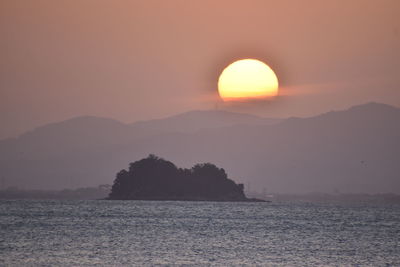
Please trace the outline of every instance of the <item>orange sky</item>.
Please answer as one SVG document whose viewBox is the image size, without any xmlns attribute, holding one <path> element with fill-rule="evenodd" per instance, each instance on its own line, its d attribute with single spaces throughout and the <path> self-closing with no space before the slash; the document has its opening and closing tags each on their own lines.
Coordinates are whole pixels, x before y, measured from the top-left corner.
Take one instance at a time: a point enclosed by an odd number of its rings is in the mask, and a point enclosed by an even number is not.
<svg viewBox="0 0 400 267">
<path fill-rule="evenodd" d="M 212 109 L 216 107 L 266 116 L 307 116 L 371 101 L 376 101 L 400 106 L 400 0 L 306 1 L 161 1 L 111 1 L 91 0 L 81 1 L 1 0 L 0 5 L 0 130 L 0 138 L 9 137 L 42 124 L 81 115 L 107 116 L 126 122 L 166 116 L 194 109 Z M 272 103 L 252 103 L 236 105 L 217 103 L 217 79 L 224 66 L 239 58 L 260 58 L 277 72 L 283 95 Z"/>
</svg>

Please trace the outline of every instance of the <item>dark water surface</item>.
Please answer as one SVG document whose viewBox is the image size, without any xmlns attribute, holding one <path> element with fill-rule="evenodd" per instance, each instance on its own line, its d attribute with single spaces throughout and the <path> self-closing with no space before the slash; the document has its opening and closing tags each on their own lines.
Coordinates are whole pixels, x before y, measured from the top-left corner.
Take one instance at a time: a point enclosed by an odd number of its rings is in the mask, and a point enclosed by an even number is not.
<svg viewBox="0 0 400 267">
<path fill-rule="evenodd" d="M 18 201 L 0 201 L 0 266 L 66 266 L 89 265 L 124 266 L 173 265 L 212 265 L 221 266 L 244 265 L 277 266 L 400 266 L 400 205 L 348 205 L 289 203 L 235 203 L 189 202 L 125 201 L 38 201 L 16 200 Z"/>
</svg>

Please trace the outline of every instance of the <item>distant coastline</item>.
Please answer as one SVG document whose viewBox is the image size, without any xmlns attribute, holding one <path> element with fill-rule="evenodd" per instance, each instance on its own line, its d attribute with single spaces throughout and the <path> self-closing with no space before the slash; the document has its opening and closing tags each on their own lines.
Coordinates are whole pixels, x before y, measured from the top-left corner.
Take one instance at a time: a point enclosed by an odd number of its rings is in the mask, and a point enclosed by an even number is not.
<svg viewBox="0 0 400 267">
<path fill-rule="evenodd" d="M 100 185 L 96 187 L 86 187 L 73 189 L 53 190 L 27 189 L 21 189 L 17 187 L 11 187 L 1 190 L 0 191 L 0 199 L 7 200 L 29 199 L 36 200 L 94 200 L 103 199 L 107 197 L 111 189 L 111 185 Z"/>
<path fill-rule="evenodd" d="M 351 193 L 346 193 L 332 194 L 319 192 L 304 194 L 287 194 L 281 193 L 264 195 L 261 193 L 251 192 L 246 194 L 250 201 L 255 202 L 262 200 L 268 202 L 280 202 L 284 203 L 291 202 L 296 203 L 300 202 L 307 203 L 322 203 L 345 204 L 360 204 L 364 203 L 377 204 L 400 204 L 400 195 L 391 193 L 379 194 Z M 0 190 L 0 200 L 20 200 L 24 199 L 37 200 L 103 200 L 107 198 L 111 189 L 111 185 L 101 185 L 97 187 L 89 187 L 73 189 L 53 190 L 43 190 L 21 189 L 14 187 L 12 187 Z M 189 199 L 169 199 L 172 201 L 193 201 Z M 210 201 L 208 200 L 196 199 L 195 201 Z"/>
</svg>

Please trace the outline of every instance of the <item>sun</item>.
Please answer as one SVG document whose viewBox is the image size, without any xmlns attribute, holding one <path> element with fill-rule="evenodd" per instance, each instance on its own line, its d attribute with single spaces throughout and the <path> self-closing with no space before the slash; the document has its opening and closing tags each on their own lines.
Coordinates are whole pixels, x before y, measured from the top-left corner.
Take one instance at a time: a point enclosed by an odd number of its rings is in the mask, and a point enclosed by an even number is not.
<svg viewBox="0 0 400 267">
<path fill-rule="evenodd" d="M 218 91 L 221 98 L 225 101 L 241 101 L 251 99 L 265 99 L 272 98 L 278 95 L 278 90 L 279 86 L 277 77 L 272 69 L 268 65 L 261 61 L 254 59 L 243 59 L 234 62 L 226 67 L 221 74 L 218 81 Z"/>
</svg>

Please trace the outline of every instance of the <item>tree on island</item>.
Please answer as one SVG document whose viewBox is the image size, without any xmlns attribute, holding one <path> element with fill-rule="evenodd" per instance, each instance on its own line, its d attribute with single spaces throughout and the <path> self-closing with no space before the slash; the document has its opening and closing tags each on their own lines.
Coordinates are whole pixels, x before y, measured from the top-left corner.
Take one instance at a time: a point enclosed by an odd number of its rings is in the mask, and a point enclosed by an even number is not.
<svg viewBox="0 0 400 267">
<path fill-rule="evenodd" d="M 244 189 L 243 184 L 237 184 L 228 178 L 224 169 L 218 167 L 211 163 L 197 164 L 190 169 L 177 168 L 172 162 L 165 160 L 154 155 L 149 155 L 148 157 L 129 164 L 129 170 L 122 170 L 118 172 L 110 193 L 108 199 L 117 200 L 201 200 L 224 201 L 250 201 L 244 194 Z"/>
</svg>

